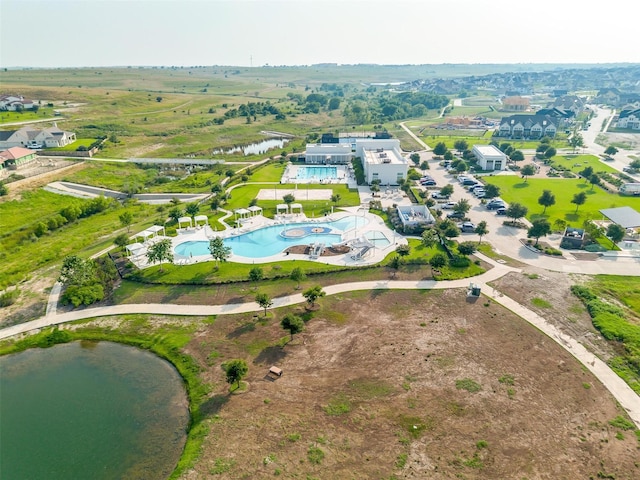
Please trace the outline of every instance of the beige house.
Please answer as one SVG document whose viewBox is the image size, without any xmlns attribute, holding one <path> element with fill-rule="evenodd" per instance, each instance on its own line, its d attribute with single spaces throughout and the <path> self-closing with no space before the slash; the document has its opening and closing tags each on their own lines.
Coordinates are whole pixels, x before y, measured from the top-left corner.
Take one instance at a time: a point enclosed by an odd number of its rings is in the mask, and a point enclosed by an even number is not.
<svg viewBox="0 0 640 480">
<path fill-rule="evenodd" d="M 5 150 L 12 147 L 35 148 L 42 148 L 63 147 L 76 141 L 76 133 L 60 130 L 55 123 L 54 126 L 40 130 L 30 126 L 26 126 L 18 130 L 8 131 L 0 131 L 0 150 Z"/>
</svg>

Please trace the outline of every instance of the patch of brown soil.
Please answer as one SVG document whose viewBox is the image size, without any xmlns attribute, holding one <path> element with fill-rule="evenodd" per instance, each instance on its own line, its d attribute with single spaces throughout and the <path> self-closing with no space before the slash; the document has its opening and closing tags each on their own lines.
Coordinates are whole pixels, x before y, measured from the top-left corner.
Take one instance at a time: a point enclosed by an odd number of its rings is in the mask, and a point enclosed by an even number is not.
<svg viewBox="0 0 640 480">
<path fill-rule="evenodd" d="M 626 432 L 620 440 L 608 421 L 622 413 L 609 393 L 561 347 L 510 312 L 483 298 L 469 304 L 462 289 L 442 291 L 368 291 L 323 298 L 319 309 L 294 341 L 282 348 L 276 344 L 287 335 L 278 324 L 285 311 L 272 312 L 266 321 L 252 315 L 217 318 L 215 323 L 202 327 L 186 349 L 206 367 L 201 376 L 215 386 L 204 408 L 210 428 L 201 457 L 184 479 L 208 478 L 216 464 L 230 462 L 224 478 L 300 478 L 363 479 L 367 478 L 500 479 L 594 478 L 601 472 L 623 479 L 637 478 L 637 439 Z M 224 360 L 241 357 L 248 361 L 251 390 L 242 396 L 229 396 L 220 366 Z M 283 368 L 283 376 L 275 380 L 266 377 L 271 364 Z"/>
<path fill-rule="evenodd" d="M 332 256 L 343 255 L 349 253 L 350 249 L 347 245 L 340 246 L 333 246 L 325 248 L 320 256 Z M 310 253 L 310 245 L 299 245 L 295 246 L 291 246 L 284 251 L 289 254 L 299 254 L 306 255 Z"/>
<path fill-rule="evenodd" d="M 61 179 L 64 175 L 81 170 L 87 165 L 83 162 L 69 161 L 55 159 L 56 166 L 48 168 L 42 166 L 42 172 L 14 182 L 8 183 L 7 186 L 9 191 L 7 195 L 0 199 L 12 200 L 19 198 L 23 192 L 39 188 L 57 180 Z M 27 173 L 18 169 L 15 173 L 21 175 Z"/>
</svg>

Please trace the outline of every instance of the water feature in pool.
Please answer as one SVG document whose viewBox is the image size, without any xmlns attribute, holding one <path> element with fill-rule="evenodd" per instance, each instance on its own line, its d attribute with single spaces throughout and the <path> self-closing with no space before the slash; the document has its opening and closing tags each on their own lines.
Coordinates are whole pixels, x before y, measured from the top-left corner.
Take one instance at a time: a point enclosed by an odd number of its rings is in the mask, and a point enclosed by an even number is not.
<svg viewBox="0 0 640 480">
<path fill-rule="evenodd" d="M 365 238 L 377 247 L 384 247 L 388 246 L 391 242 L 386 236 L 385 234 L 379 231 L 369 231 L 365 233 Z"/>
<path fill-rule="evenodd" d="M 330 179 L 338 179 L 337 167 L 317 166 L 298 166 L 296 173 L 296 178 L 300 180 L 308 180 L 312 179 L 320 181 Z"/>
<path fill-rule="evenodd" d="M 175 468 L 185 443 L 185 433 L 189 419 L 186 394 L 181 378 L 172 365 L 147 351 L 111 342 L 75 342 L 44 349 L 33 349 L 0 358 L 0 389 L 2 396 L 0 412 L 2 479 L 41 479 L 56 480 L 83 479 L 106 480 L 118 478 L 130 478 L 154 480 L 167 478 Z"/>
<path fill-rule="evenodd" d="M 338 220 L 330 222 L 308 222 L 269 226 L 247 233 L 225 239 L 224 243 L 232 249 L 233 254 L 250 258 L 261 258 L 276 255 L 291 246 L 322 242 L 328 246 L 342 242 L 342 233 L 352 229 L 363 227 L 368 223 L 368 219 L 360 216 L 350 215 Z M 177 245 L 174 250 L 175 254 L 182 257 L 209 255 L 210 253 L 208 249 L 209 243 L 205 241 L 188 241 Z M 296 228 L 319 228 L 321 227 L 329 228 L 331 233 L 311 233 L 307 235 L 287 238 L 280 234 L 284 231 Z"/>
</svg>

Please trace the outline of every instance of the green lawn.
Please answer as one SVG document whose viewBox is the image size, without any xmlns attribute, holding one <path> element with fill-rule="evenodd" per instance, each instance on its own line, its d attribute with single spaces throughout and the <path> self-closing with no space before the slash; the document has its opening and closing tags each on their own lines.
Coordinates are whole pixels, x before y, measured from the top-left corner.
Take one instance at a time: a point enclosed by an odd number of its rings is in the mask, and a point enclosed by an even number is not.
<svg viewBox="0 0 640 480">
<path fill-rule="evenodd" d="M 620 173 L 619 171 L 613 168 L 606 163 L 600 160 L 599 157 L 592 155 L 558 155 L 551 158 L 551 166 L 559 166 L 570 170 L 574 173 L 578 173 L 590 165 L 596 173 L 603 172 L 614 174 Z"/>
<path fill-rule="evenodd" d="M 7 111 L 0 112 L 0 124 L 29 121 L 34 120 L 39 120 L 54 117 L 53 108 L 40 108 L 37 113 L 29 110 L 24 111 L 20 113 Z"/>
<path fill-rule="evenodd" d="M 78 138 L 76 141 L 63 147 L 58 147 L 46 148 L 44 151 L 45 154 L 48 151 L 76 151 L 79 147 L 83 146 L 88 149 L 96 140 L 95 138 Z"/>
<path fill-rule="evenodd" d="M 251 168 L 252 173 L 249 177 L 249 182 L 279 182 L 287 166 L 287 162 L 275 161 L 277 162 L 269 162 L 268 164 L 254 168 Z"/>
<path fill-rule="evenodd" d="M 608 193 L 598 187 L 592 188 L 590 184 L 581 179 L 546 179 L 530 178 L 525 182 L 520 176 L 514 175 L 499 176 L 485 176 L 482 180 L 500 187 L 500 196 L 508 203 L 518 202 L 528 207 L 529 211 L 527 218 L 533 220 L 542 216 L 543 207 L 538 204 L 537 200 L 545 189 L 553 192 L 556 199 L 556 204 L 547 208 L 545 216 L 552 224 L 557 219 L 561 219 L 574 226 L 580 226 L 586 219 L 601 219 L 600 209 L 628 206 L 640 211 L 640 197 L 625 197 L 615 194 Z M 579 207 L 576 214 L 576 204 L 570 203 L 574 194 L 584 191 L 587 195 L 587 199 L 585 204 Z"/>
<path fill-rule="evenodd" d="M 466 140 L 470 149 L 475 145 L 488 145 L 493 139 L 501 143 L 509 143 L 516 149 L 522 150 L 525 149 L 536 149 L 540 143 L 536 141 L 520 140 L 510 140 L 505 138 L 493 137 L 493 133 L 490 129 L 486 131 L 482 130 L 477 131 L 477 135 L 472 135 L 465 131 L 465 135 L 460 135 L 454 130 L 425 129 L 420 136 L 423 141 L 433 149 L 439 142 L 444 142 L 448 149 L 454 151 L 454 143 L 459 140 Z M 566 147 L 566 141 L 556 140 L 551 143 L 556 148 Z"/>
</svg>

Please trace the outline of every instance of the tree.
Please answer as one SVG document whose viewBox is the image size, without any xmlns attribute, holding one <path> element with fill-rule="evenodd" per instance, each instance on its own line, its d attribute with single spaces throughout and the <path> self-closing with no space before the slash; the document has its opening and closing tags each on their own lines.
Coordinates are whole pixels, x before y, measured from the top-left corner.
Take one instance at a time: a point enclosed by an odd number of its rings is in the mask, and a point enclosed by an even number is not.
<svg viewBox="0 0 640 480">
<path fill-rule="evenodd" d="M 576 132 L 570 137 L 569 142 L 570 146 L 574 149 L 573 150 L 575 154 L 576 149 L 583 146 L 584 144 L 584 140 L 581 134 Z"/>
<path fill-rule="evenodd" d="M 587 196 L 585 192 L 581 192 L 574 194 L 573 198 L 570 203 L 576 204 L 576 209 L 574 213 L 577 213 L 579 206 L 584 204 L 586 202 Z"/>
<path fill-rule="evenodd" d="M 255 282 L 257 282 L 264 278 L 264 273 L 262 268 L 257 266 L 253 267 L 252 267 L 249 273 L 249 280 Z"/>
<path fill-rule="evenodd" d="M 479 241 L 478 243 L 480 246 L 482 239 L 483 236 L 489 233 L 488 227 L 487 226 L 487 222 L 483 220 L 483 221 L 479 222 L 474 231 L 478 236 L 479 234 Z"/>
<path fill-rule="evenodd" d="M 428 228 L 423 231 L 421 238 L 421 242 L 424 247 L 428 249 L 436 245 L 438 241 L 438 237 L 436 232 L 432 228 Z"/>
<path fill-rule="evenodd" d="M 288 205 L 289 205 L 295 201 L 295 196 L 292 194 L 285 194 L 283 197 L 283 201 Z"/>
<path fill-rule="evenodd" d="M 461 199 L 455 204 L 453 208 L 454 212 L 459 213 L 465 214 L 470 210 L 471 206 L 468 200 L 466 199 Z"/>
<path fill-rule="evenodd" d="M 613 246 L 615 247 L 615 244 L 623 240 L 626 233 L 626 230 L 621 226 L 615 223 L 611 223 L 607 228 L 606 232 L 606 236 L 611 240 Z"/>
<path fill-rule="evenodd" d="M 407 244 L 401 244 L 403 245 L 398 245 L 395 250 L 395 251 L 400 257 L 404 257 L 409 255 L 411 250 L 411 247 Z"/>
<path fill-rule="evenodd" d="M 150 263 L 160 263 L 160 272 L 164 271 L 163 270 L 162 262 L 166 261 L 169 262 L 173 262 L 174 257 L 172 249 L 172 243 L 170 239 L 164 239 L 150 246 L 147 251 L 146 256 Z"/>
<path fill-rule="evenodd" d="M 429 261 L 430 266 L 432 270 L 432 277 L 434 269 L 438 270 L 443 267 L 447 264 L 447 258 L 445 254 L 441 252 L 438 252 L 431 257 Z"/>
<path fill-rule="evenodd" d="M 90 283 L 95 277 L 95 262 L 90 259 L 85 260 L 76 255 L 71 255 L 64 258 L 58 281 L 66 285 L 76 285 L 81 286 Z"/>
<path fill-rule="evenodd" d="M 227 384 L 228 383 L 232 385 L 237 382 L 237 388 L 241 387 L 240 386 L 240 382 L 247 373 L 248 369 L 247 363 L 241 359 L 235 359 L 227 362 L 223 364 L 223 368 L 225 372 Z"/>
<path fill-rule="evenodd" d="M 495 198 L 499 196 L 500 194 L 500 187 L 497 186 L 493 184 L 488 184 L 484 187 L 485 193 L 485 197 L 483 198 L 490 199 Z"/>
<path fill-rule="evenodd" d="M 156 100 L 159 104 L 163 99 L 161 96 L 157 96 L 156 99 Z"/>
<path fill-rule="evenodd" d="M 468 147 L 468 142 L 463 139 L 459 139 L 461 140 L 456 140 L 454 143 L 454 148 L 460 153 L 467 149 Z"/>
<path fill-rule="evenodd" d="M 183 215 L 183 210 L 179 207 L 176 206 L 169 211 L 169 218 L 175 222 L 173 223 L 178 223 L 179 218 Z"/>
<path fill-rule="evenodd" d="M 448 150 L 446 150 L 443 156 L 444 159 L 449 161 L 453 160 L 454 157 L 452 152 Z"/>
<path fill-rule="evenodd" d="M 420 154 L 418 153 L 412 153 L 409 158 L 417 165 L 420 163 Z"/>
<path fill-rule="evenodd" d="M 618 153 L 618 149 L 615 147 L 611 145 L 605 149 L 604 153 L 609 156 L 612 156 Z"/>
<path fill-rule="evenodd" d="M 525 159 L 523 152 L 519 150 L 515 150 L 511 152 L 509 156 L 510 159 L 515 162 L 522 161 Z"/>
<path fill-rule="evenodd" d="M 331 201 L 337 206 L 341 199 L 341 195 L 339 194 L 333 194 L 331 197 Z"/>
<path fill-rule="evenodd" d="M 524 166 L 521 170 L 522 177 L 524 178 L 526 184 L 527 178 L 529 176 L 533 176 L 536 172 L 535 168 L 533 165 L 529 164 Z"/>
<path fill-rule="evenodd" d="M 285 315 L 281 321 L 282 328 L 289 331 L 292 341 L 294 334 L 299 333 L 304 329 L 304 324 L 303 320 L 298 316 L 290 313 Z"/>
<path fill-rule="evenodd" d="M 307 301 L 310 307 L 315 306 L 315 302 L 318 298 L 325 297 L 326 293 L 319 284 L 315 286 L 310 288 L 304 291 L 302 295 Z"/>
<path fill-rule="evenodd" d="M 467 170 L 468 168 L 468 166 L 466 162 L 461 160 L 461 161 L 458 162 L 455 167 L 456 172 L 461 173 Z"/>
<path fill-rule="evenodd" d="M 507 208 L 506 213 L 507 217 L 512 218 L 512 224 L 516 224 L 518 220 L 526 215 L 528 211 L 528 208 L 520 203 L 515 202 L 510 204 Z"/>
<path fill-rule="evenodd" d="M 640 159 L 634 159 L 629 165 L 632 169 L 636 170 L 640 169 Z"/>
<path fill-rule="evenodd" d="M 452 184 L 447 184 L 440 189 L 440 195 L 448 197 L 452 195 L 454 191 L 454 188 Z"/>
<path fill-rule="evenodd" d="M 533 220 L 532 225 L 528 230 L 527 235 L 530 238 L 535 238 L 536 240 L 535 245 L 538 245 L 539 238 L 548 234 L 551 232 L 551 226 L 549 222 L 545 219 L 540 219 Z"/>
<path fill-rule="evenodd" d="M 594 173 L 593 167 L 589 166 L 588 166 L 578 173 L 582 176 L 585 180 L 590 178 Z"/>
<path fill-rule="evenodd" d="M 198 204 L 198 203 L 193 202 L 195 203 L 191 203 L 186 206 L 185 211 L 187 215 L 193 217 L 198 214 L 200 208 Z"/>
<path fill-rule="evenodd" d="M 121 233 L 116 236 L 114 240 L 114 244 L 121 248 L 123 248 L 128 244 L 129 240 L 129 236 L 125 233 Z"/>
<path fill-rule="evenodd" d="M 6 185 L 2 182 L 0 182 L 0 196 L 4 196 L 8 194 L 8 189 Z"/>
<path fill-rule="evenodd" d="M 466 256 L 473 254 L 476 250 L 476 245 L 475 243 L 470 241 L 465 241 L 467 242 L 463 242 L 458 245 L 458 252 L 463 255 Z"/>
<path fill-rule="evenodd" d="M 374 196 L 380 191 L 380 187 L 379 184 L 372 183 L 370 187 L 370 191 L 372 192 L 372 196 L 376 197 Z"/>
<path fill-rule="evenodd" d="M 300 282 L 304 280 L 306 277 L 306 275 L 303 270 L 299 267 L 295 267 L 291 272 L 289 278 L 297 283 L 296 289 L 300 289 Z"/>
<path fill-rule="evenodd" d="M 273 302 L 271 298 L 268 294 L 264 293 L 257 293 L 255 299 L 256 303 L 262 308 L 264 308 L 264 315 L 266 318 L 267 314 L 267 309 L 273 305 Z"/>
<path fill-rule="evenodd" d="M 126 227 L 128 233 L 130 230 L 130 224 L 131 226 L 133 220 L 133 216 L 131 212 L 127 211 L 126 211 L 119 215 L 119 220 L 122 227 Z"/>
<path fill-rule="evenodd" d="M 226 261 L 230 256 L 232 251 L 231 247 L 226 246 L 222 237 L 218 236 L 210 240 L 208 248 L 214 260 L 216 260 L 216 265 L 218 266 L 220 261 Z"/>
<path fill-rule="evenodd" d="M 546 211 L 547 207 L 554 205 L 556 202 L 555 195 L 549 190 L 543 190 L 543 191 L 542 195 L 538 198 L 538 204 L 544 207 L 544 209 L 542 213 L 544 215 Z"/>
<path fill-rule="evenodd" d="M 549 147 L 545 150 L 544 155 L 545 159 L 549 160 L 557 154 L 557 150 L 553 147 Z"/>
<path fill-rule="evenodd" d="M 448 150 L 446 144 L 443 142 L 438 142 L 435 147 L 434 146 L 433 152 L 435 155 L 440 156 L 444 155 Z"/>
<path fill-rule="evenodd" d="M 329 100 L 328 107 L 329 110 L 337 110 L 340 108 L 341 100 L 341 99 L 337 97 L 334 97 Z"/>
<path fill-rule="evenodd" d="M 593 190 L 595 186 L 600 184 L 600 177 L 595 173 L 589 177 L 589 181 L 591 184 L 591 190 Z"/>
</svg>

